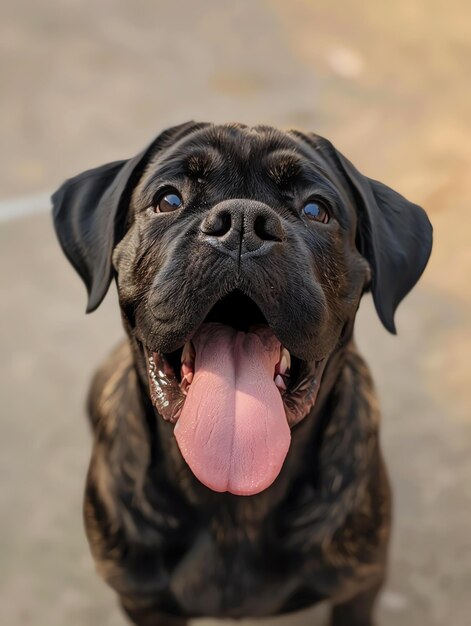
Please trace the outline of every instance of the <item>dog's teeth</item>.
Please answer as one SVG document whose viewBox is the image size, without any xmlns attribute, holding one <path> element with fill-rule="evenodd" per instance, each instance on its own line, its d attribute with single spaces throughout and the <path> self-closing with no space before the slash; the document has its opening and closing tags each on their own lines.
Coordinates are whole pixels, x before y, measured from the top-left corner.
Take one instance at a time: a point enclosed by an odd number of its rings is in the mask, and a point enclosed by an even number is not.
<svg viewBox="0 0 471 626">
<path fill-rule="evenodd" d="M 188 372 L 185 376 L 184 378 L 188 384 L 189 386 L 192 382 L 193 378 L 194 375 L 193 372 Z"/>
<path fill-rule="evenodd" d="M 184 363 L 192 364 L 194 362 L 195 352 L 193 345 L 191 341 L 187 341 L 189 342 L 186 342 L 183 348 L 181 358 L 181 362 Z"/>
<path fill-rule="evenodd" d="M 275 384 L 280 390 L 285 391 L 287 387 L 281 375 L 279 374 L 277 374 L 274 380 Z"/>
<path fill-rule="evenodd" d="M 194 375 L 193 369 L 185 363 L 183 363 L 181 369 L 181 389 L 185 392 L 191 384 L 193 379 Z"/>
<path fill-rule="evenodd" d="M 181 366 L 181 375 L 182 379 L 186 377 L 191 374 L 192 377 L 193 375 L 193 369 L 191 365 L 190 366 L 187 362 L 183 362 Z"/>
<path fill-rule="evenodd" d="M 187 342 L 184 346 L 182 351 L 181 364 L 181 387 L 185 394 L 193 379 L 194 371 L 194 364 L 195 352 L 193 346 L 191 342 Z"/>
<path fill-rule="evenodd" d="M 193 378 L 194 375 L 192 371 L 188 371 L 185 375 L 182 376 L 182 380 L 180 384 L 183 393 L 187 394 L 189 386 L 191 385 Z"/>
<path fill-rule="evenodd" d="M 282 348 L 280 355 L 281 356 L 279 364 L 278 373 L 283 376 L 289 374 L 291 364 L 291 360 L 289 352 L 286 348 Z"/>
</svg>

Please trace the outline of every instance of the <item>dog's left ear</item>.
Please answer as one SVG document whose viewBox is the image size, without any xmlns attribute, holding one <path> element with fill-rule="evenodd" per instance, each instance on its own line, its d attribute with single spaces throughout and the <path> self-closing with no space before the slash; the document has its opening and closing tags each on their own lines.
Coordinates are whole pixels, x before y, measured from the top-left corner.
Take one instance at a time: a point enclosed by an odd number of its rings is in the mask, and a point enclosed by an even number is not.
<svg viewBox="0 0 471 626">
<path fill-rule="evenodd" d="M 372 270 L 372 279 L 371 288 L 376 310 L 384 326 L 392 333 L 396 333 L 394 318 L 395 311 L 400 302 L 415 285 L 424 270 L 430 256 L 432 247 L 432 227 L 425 211 L 382 183 L 368 178 L 359 172 L 348 159 L 344 156 L 327 140 L 316 136 L 316 149 L 331 165 L 333 160 L 346 177 L 354 194 L 358 217 L 357 238 L 357 245 L 361 253 L 370 263 Z"/>
<path fill-rule="evenodd" d="M 200 128 L 205 125 L 190 122 L 168 129 L 162 133 L 143 151 L 131 159 L 113 162 L 87 171 L 66 181 L 52 196 L 54 225 L 61 247 L 69 260 L 86 285 L 88 297 L 87 313 L 95 310 L 105 297 L 113 276 L 112 251 L 124 234 L 127 220 L 127 211 L 132 191 L 150 158 L 158 149 L 174 143 L 193 130 Z"/>
<path fill-rule="evenodd" d="M 377 312 L 384 326 L 392 333 L 396 333 L 394 318 L 395 311 L 398 305 L 418 281 L 425 268 L 431 253 L 432 245 L 432 226 L 424 210 L 387 186 L 375 180 L 370 179 L 360 173 L 349 160 L 337 151 L 337 155 L 342 168 L 356 191 L 360 209 L 358 213 L 358 245 L 364 257 L 370 262 L 373 271 L 372 282 L 372 293 Z"/>
</svg>

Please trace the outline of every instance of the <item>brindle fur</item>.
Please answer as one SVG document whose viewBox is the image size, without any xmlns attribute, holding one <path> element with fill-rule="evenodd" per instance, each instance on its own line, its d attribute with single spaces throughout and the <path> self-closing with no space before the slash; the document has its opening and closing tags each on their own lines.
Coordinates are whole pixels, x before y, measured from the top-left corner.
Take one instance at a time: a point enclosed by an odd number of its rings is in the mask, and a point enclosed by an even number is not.
<svg viewBox="0 0 471 626">
<path fill-rule="evenodd" d="M 88 474 L 84 509 L 86 531 L 99 573 L 118 594 L 125 612 L 137 626 L 183 625 L 188 618 L 202 616 L 229 617 L 269 616 L 297 610 L 328 598 L 333 603 L 332 626 L 371 626 L 374 603 L 385 577 L 391 514 L 390 490 L 378 440 L 379 411 L 369 371 L 353 343 L 354 319 L 362 294 L 370 289 L 381 321 L 394 333 L 394 309 L 419 279 L 431 251 L 431 228 L 424 211 L 387 187 L 360 174 L 326 139 L 293 131 L 286 133 L 270 128 L 189 123 L 164 132 L 135 158 L 102 166 L 67 181 L 53 197 L 55 226 L 62 248 L 88 287 L 90 312 L 98 306 L 115 276 L 123 320 L 128 337 L 100 368 L 93 382 L 88 403 L 93 433 L 93 452 Z M 316 403 L 305 418 L 292 429 L 292 443 L 280 475 L 267 490 L 249 497 L 215 493 L 199 483 L 183 460 L 173 434 L 173 424 L 161 418 L 150 400 L 143 344 L 152 352 L 165 353 L 180 348 L 218 300 L 237 289 L 256 302 L 283 345 L 299 359 L 306 371 L 320 360 L 326 362 Z M 239 257 L 208 241 L 202 223 L 224 203 L 248 215 L 262 205 L 283 236 L 267 244 L 265 256 L 241 256 L 245 225 L 241 227 Z M 181 185 L 189 208 L 156 216 L 151 206 L 165 179 Z M 314 189 L 331 203 L 333 218 L 328 226 L 307 222 L 298 205 Z"/>
</svg>

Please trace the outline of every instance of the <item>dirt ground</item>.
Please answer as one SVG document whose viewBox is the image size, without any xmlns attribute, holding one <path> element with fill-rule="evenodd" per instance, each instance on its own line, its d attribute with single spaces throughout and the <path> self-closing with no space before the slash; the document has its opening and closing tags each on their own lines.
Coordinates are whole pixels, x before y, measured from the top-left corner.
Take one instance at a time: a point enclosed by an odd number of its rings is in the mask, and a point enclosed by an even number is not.
<svg viewBox="0 0 471 626">
<path fill-rule="evenodd" d="M 382 439 L 395 491 L 395 520 L 389 583 L 379 606 L 382 626 L 468 626 L 471 612 L 471 360 L 471 125 L 471 7 L 463 0 L 445 2 L 322 0 L 238 0 L 159 1 L 21 0 L 0 7 L 0 288 L 0 408 L 0 624 L 7 626 L 124 626 L 112 592 L 95 575 L 82 528 L 81 501 L 90 444 L 83 407 L 87 383 L 96 364 L 122 334 L 114 293 L 94 315 L 85 317 L 85 291 L 61 253 L 52 232 L 46 197 L 64 178 L 92 166 L 134 154 L 163 127 L 189 119 L 259 123 L 313 130 L 330 138 L 366 175 L 384 181 L 427 209 L 435 228 L 435 248 L 423 279 L 397 312 L 398 337 L 389 336 L 377 320 L 369 299 L 362 304 L 357 327 L 358 342 L 371 364 L 383 407 Z M 297 626 L 324 623 L 323 608 L 263 623 Z"/>
</svg>

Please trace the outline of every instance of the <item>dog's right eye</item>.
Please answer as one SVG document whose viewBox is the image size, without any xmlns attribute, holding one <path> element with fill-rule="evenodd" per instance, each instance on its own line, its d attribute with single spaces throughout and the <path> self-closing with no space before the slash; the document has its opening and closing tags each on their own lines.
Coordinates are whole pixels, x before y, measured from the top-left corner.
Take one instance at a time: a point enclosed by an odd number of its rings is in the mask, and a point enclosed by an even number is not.
<svg viewBox="0 0 471 626">
<path fill-rule="evenodd" d="M 180 195 L 177 191 L 173 190 L 166 193 L 159 199 L 154 210 L 158 213 L 168 212 L 176 210 L 182 207 L 183 201 Z"/>
</svg>

